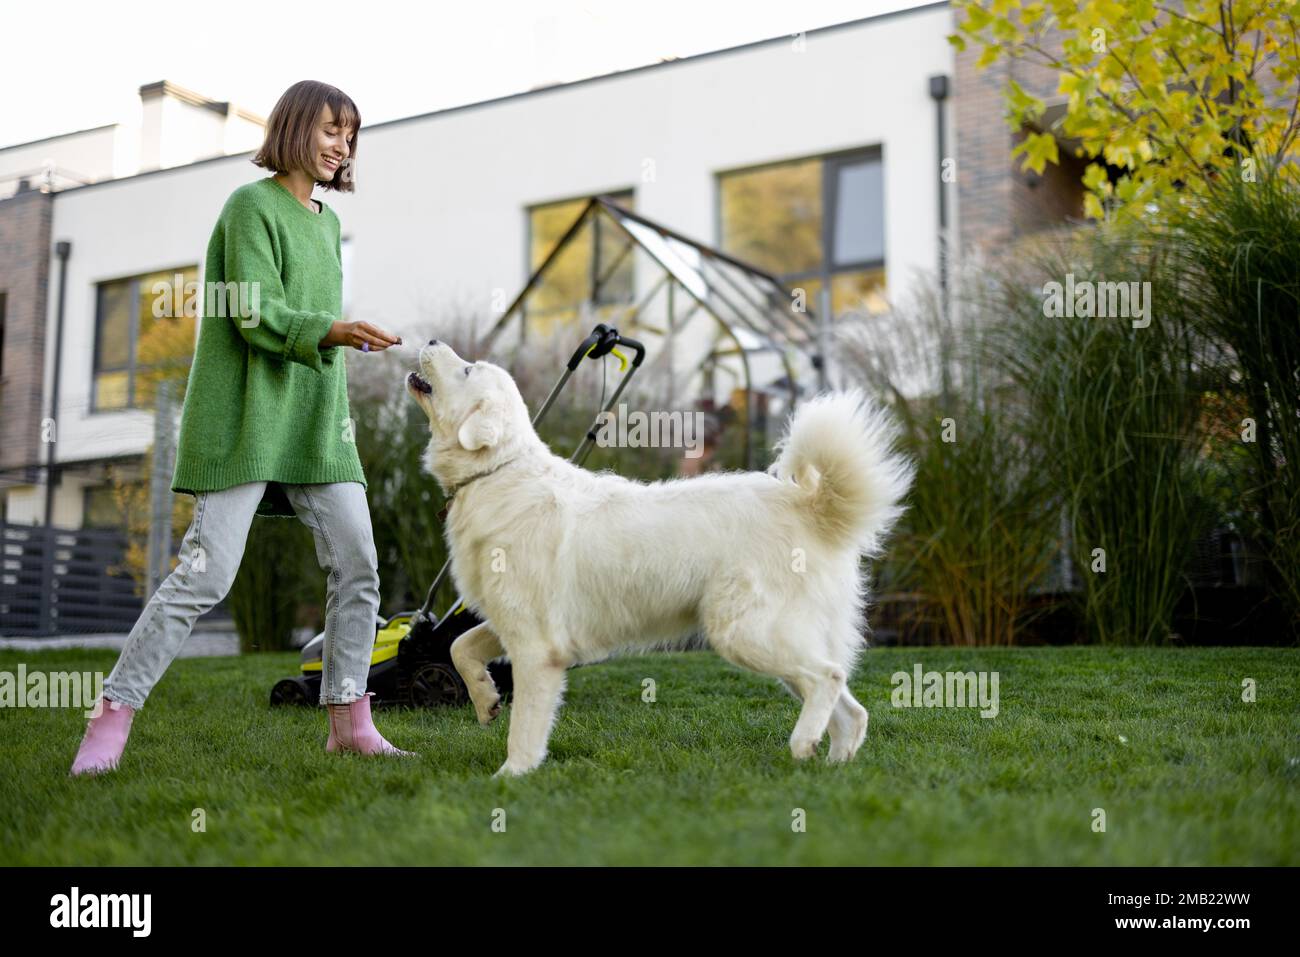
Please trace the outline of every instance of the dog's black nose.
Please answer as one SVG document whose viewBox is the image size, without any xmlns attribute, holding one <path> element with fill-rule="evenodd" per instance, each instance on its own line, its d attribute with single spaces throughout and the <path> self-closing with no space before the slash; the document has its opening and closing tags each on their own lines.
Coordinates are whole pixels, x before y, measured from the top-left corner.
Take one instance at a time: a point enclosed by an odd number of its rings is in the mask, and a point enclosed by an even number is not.
<svg viewBox="0 0 1300 957">
<path fill-rule="evenodd" d="M 430 339 L 428 345 L 431 346 L 437 345 L 438 341 L 435 337 L 435 339 Z"/>
</svg>

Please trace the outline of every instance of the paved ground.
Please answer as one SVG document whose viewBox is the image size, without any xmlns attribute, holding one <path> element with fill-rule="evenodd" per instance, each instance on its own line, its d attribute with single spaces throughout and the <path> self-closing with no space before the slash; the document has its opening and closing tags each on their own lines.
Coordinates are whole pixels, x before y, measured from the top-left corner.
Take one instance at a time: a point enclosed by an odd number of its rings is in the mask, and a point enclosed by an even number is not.
<svg viewBox="0 0 1300 957">
<path fill-rule="evenodd" d="M 126 642 L 126 634 L 121 635 L 55 635 L 39 638 L 0 638 L 0 649 L 13 649 L 19 651 L 50 651 L 57 648 L 108 648 L 119 651 Z M 232 632 L 220 632 L 207 635 L 194 634 L 182 645 L 177 658 L 213 658 L 239 654 L 239 636 Z"/>
<path fill-rule="evenodd" d="M 31 651 L 77 648 L 102 648 L 120 650 L 128 637 L 128 633 L 107 633 L 13 638 L 0 636 L 0 649 Z M 239 655 L 239 636 L 232 630 L 200 630 L 196 629 L 182 646 L 177 657 L 184 658 L 226 656 Z"/>
<path fill-rule="evenodd" d="M 106 648 L 120 650 L 126 642 L 126 634 L 120 635 L 55 635 L 37 638 L 0 638 L 0 649 L 11 648 L 18 651 L 50 651 L 57 648 Z M 177 658 L 217 658 L 239 654 L 239 636 L 232 632 L 210 632 L 205 635 L 196 631 L 182 646 Z"/>
<path fill-rule="evenodd" d="M 211 621 L 200 620 L 179 652 L 178 657 L 182 658 L 239 656 L 239 638 L 229 618 L 217 618 Z M 31 651 L 82 648 L 98 648 L 121 650 L 130 632 L 93 634 L 77 634 L 31 637 L 11 637 L 0 634 L 0 650 L 7 649 Z M 318 633 L 314 628 L 297 628 L 291 640 L 292 648 L 300 648 Z"/>
</svg>

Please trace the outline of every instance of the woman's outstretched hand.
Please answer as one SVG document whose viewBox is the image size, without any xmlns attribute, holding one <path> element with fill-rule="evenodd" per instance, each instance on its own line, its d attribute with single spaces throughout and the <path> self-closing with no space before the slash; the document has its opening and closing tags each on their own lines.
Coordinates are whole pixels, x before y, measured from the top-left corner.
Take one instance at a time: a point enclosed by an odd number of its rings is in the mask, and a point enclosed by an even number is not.
<svg viewBox="0 0 1300 957">
<path fill-rule="evenodd" d="M 363 351 L 381 351 L 391 346 L 401 344 L 402 340 L 370 323 L 362 321 L 334 321 L 330 330 L 319 344 L 320 348 L 336 346 L 348 346 Z"/>
</svg>

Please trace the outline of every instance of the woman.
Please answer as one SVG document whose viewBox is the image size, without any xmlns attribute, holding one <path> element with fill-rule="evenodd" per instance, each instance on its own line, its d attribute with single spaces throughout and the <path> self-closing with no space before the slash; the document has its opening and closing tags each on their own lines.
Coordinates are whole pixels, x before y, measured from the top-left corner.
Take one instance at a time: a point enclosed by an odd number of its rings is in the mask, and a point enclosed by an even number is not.
<svg viewBox="0 0 1300 957">
<path fill-rule="evenodd" d="M 367 322 L 342 322 L 340 223 L 333 210 L 311 198 L 314 187 L 352 192 L 360 115 L 350 97 L 325 83 L 302 81 L 287 89 L 271 112 L 264 143 L 252 161 L 275 174 L 240 187 L 226 201 L 207 248 L 205 305 L 183 410 L 172 490 L 196 495 L 193 520 L 181 546 L 178 565 L 148 602 L 107 681 L 71 770 L 73 776 L 116 768 L 134 716 L 193 628 L 194 621 L 226 595 L 239 567 L 254 515 L 297 517 L 314 532 L 318 561 L 328 575 L 321 697 L 329 712 L 328 751 L 411 755 L 390 745 L 374 727 L 365 690 L 380 595 L 376 553 L 365 492 L 366 482 L 353 440 L 342 346 L 375 353 L 402 341 Z"/>
</svg>

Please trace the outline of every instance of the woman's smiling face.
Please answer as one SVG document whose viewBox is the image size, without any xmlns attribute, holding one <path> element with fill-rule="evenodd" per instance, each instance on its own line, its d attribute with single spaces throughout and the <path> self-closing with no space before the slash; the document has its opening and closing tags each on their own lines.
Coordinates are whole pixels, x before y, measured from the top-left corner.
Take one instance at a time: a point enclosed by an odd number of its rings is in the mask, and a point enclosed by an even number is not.
<svg viewBox="0 0 1300 957">
<path fill-rule="evenodd" d="M 352 127 L 338 123 L 330 106 L 325 104 L 315 130 L 315 149 L 313 153 L 314 166 L 311 171 L 313 178 L 319 182 L 328 183 L 333 180 L 340 166 L 349 160 L 355 133 Z"/>
</svg>

